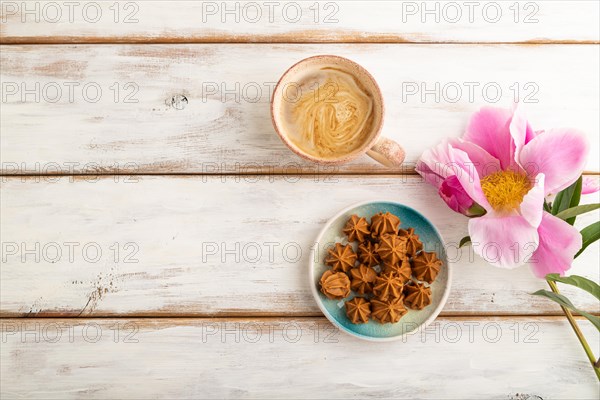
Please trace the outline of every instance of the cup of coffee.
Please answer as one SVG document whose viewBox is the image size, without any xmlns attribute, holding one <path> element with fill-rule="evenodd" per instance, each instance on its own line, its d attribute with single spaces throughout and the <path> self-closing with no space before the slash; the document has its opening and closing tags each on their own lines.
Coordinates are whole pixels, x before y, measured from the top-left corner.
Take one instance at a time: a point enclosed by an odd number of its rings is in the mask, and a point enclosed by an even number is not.
<svg viewBox="0 0 600 400">
<path fill-rule="evenodd" d="M 274 91 L 271 104 L 271 115 L 275 130 L 285 144 L 295 153 L 304 158 L 320 164 L 341 164 L 354 159 L 365 153 L 387 167 L 400 167 L 404 160 L 405 154 L 401 146 L 395 142 L 381 136 L 385 110 L 381 91 L 372 75 L 360 65 L 346 58 L 330 55 L 319 55 L 302 60 L 287 70 L 280 79 Z"/>
</svg>

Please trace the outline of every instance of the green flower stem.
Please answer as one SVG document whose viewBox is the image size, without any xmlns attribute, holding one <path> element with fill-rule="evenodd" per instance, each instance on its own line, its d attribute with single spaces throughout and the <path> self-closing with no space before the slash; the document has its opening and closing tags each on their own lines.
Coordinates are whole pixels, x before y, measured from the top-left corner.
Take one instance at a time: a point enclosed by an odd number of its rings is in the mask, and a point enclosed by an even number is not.
<svg viewBox="0 0 600 400">
<path fill-rule="evenodd" d="M 565 307 L 561 306 L 562 309 L 575 333 L 584 349 L 593 368 L 596 374 L 599 381 L 600 381 L 600 367 L 588 343 L 580 329 L 570 310 L 566 309 Z M 557 294 L 561 294 L 560 293 L 554 281 L 547 280 L 548 283 L 552 291 Z"/>
</svg>

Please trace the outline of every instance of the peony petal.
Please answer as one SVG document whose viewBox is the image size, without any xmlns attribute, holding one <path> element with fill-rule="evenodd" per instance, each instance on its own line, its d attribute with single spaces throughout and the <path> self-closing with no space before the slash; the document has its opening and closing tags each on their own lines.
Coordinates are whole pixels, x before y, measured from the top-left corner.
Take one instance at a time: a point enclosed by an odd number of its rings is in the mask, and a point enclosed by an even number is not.
<svg viewBox="0 0 600 400">
<path fill-rule="evenodd" d="M 582 248 L 582 238 L 580 232 L 575 228 L 566 222 L 544 211 L 541 224 L 538 229 L 539 237 L 539 246 L 529 261 L 529 263 L 535 275 L 540 278 L 544 278 L 548 273 L 558 273 L 562 275 L 570 268 L 575 255 Z"/>
<path fill-rule="evenodd" d="M 510 123 L 510 133 L 513 139 L 514 147 L 514 155 L 511 161 L 513 161 L 512 169 L 516 171 L 524 169 L 520 164 L 519 159 L 520 153 L 525 144 L 529 143 L 539 132 L 534 132 L 526 118 L 522 107 L 517 105 L 514 111 L 512 119 Z"/>
<path fill-rule="evenodd" d="M 526 119 L 525 114 L 521 106 L 517 105 L 514 110 L 512 118 L 509 127 L 510 134 L 513 140 L 514 144 L 515 157 L 518 157 L 520 151 L 526 142 L 528 127 L 531 132 L 531 128 L 528 123 Z M 513 161 L 518 162 L 518 158 Z"/>
<path fill-rule="evenodd" d="M 439 195 L 453 211 L 465 215 L 469 215 L 469 210 L 474 204 L 474 202 L 466 192 L 455 175 L 446 179 L 439 188 Z"/>
<path fill-rule="evenodd" d="M 545 194 L 556 193 L 566 188 L 578 179 L 583 171 L 588 150 L 587 140 L 584 135 L 574 130 L 566 129 L 556 129 L 537 136 L 524 146 L 520 154 L 520 163 L 530 176 L 534 176 L 540 173 L 545 173 Z"/>
<path fill-rule="evenodd" d="M 454 148 L 450 145 L 448 139 L 438 145 L 424 152 L 421 158 L 417 164 L 417 172 L 424 177 L 426 182 L 436 187 L 440 196 L 452 210 L 467 215 L 468 209 L 475 203 L 470 193 L 476 193 L 483 202 L 482 207 L 487 209 L 491 209 L 481 190 L 479 179 L 474 164 L 465 152 Z M 476 182 L 479 188 L 471 189 L 462 185 L 472 186 L 472 182 Z M 457 177 L 463 176 L 462 180 Z M 472 178 L 472 174 L 477 175 Z"/>
<path fill-rule="evenodd" d="M 590 194 L 596 193 L 600 190 L 599 181 L 597 177 L 596 177 L 587 176 L 583 178 L 582 187 L 582 191 L 581 193 L 585 195 Z"/>
<path fill-rule="evenodd" d="M 476 169 L 473 165 L 466 152 L 458 149 L 452 149 L 451 155 L 453 162 L 453 166 L 457 169 L 456 176 L 467 194 L 487 211 L 492 212 L 493 210 L 484 194 L 482 189 L 479 175 Z"/>
<path fill-rule="evenodd" d="M 445 179 L 431 169 L 426 163 L 419 159 L 416 166 L 416 172 L 420 174 L 424 179 L 427 183 L 439 189 L 440 185 Z"/>
<path fill-rule="evenodd" d="M 449 145 L 447 139 L 436 146 L 425 151 L 417 163 L 416 170 L 419 174 L 423 176 L 426 181 L 437 188 L 439 188 L 443 181 L 450 176 L 455 174 L 454 170 L 448 167 L 452 165 L 452 158 L 449 153 L 451 147 Z"/>
<path fill-rule="evenodd" d="M 542 219 L 544 199 L 545 198 L 544 191 L 544 184 L 545 178 L 543 172 L 535 178 L 534 186 L 530 190 L 524 197 L 520 207 L 520 213 L 530 224 L 532 226 L 537 228 L 540 224 Z"/>
<path fill-rule="evenodd" d="M 501 170 L 499 161 L 483 149 L 475 144 L 468 142 L 458 138 L 446 139 L 436 146 L 425 151 L 417 163 L 416 171 L 424 177 L 427 182 L 439 188 L 444 180 L 461 172 L 466 167 L 477 170 L 480 176 L 484 176 Z M 456 149 L 460 150 L 467 155 L 459 157 L 462 166 L 457 165 L 455 154 Z"/>
<path fill-rule="evenodd" d="M 539 135 L 544 133 L 545 132 L 544 130 L 534 131 L 528 124 L 526 137 L 525 144 L 529 143 L 529 142 Z"/>
<path fill-rule="evenodd" d="M 440 190 L 443 183 L 449 178 L 456 176 L 459 182 L 451 181 L 455 187 L 458 183 L 464 188 L 463 192 L 488 211 L 493 211 L 481 189 L 480 177 L 501 170 L 499 161 L 478 145 L 459 139 L 443 140 L 436 146 L 424 152 L 417 164 L 416 170 L 427 182 Z M 439 192 L 441 196 L 453 210 L 458 211 L 462 208 L 452 202 L 455 200 L 443 195 L 448 193 L 448 181 L 443 191 Z M 465 200 L 460 203 L 465 204 Z"/>
<path fill-rule="evenodd" d="M 539 238 L 538 233 L 536 228 L 531 226 L 529 222 L 520 216 L 496 217 L 488 215 L 482 217 L 469 220 L 469 232 L 472 242 L 474 252 L 479 255 L 490 264 L 497 267 L 510 269 L 515 268 L 527 262 L 533 252 L 537 249 Z"/>
<path fill-rule="evenodd" d="M 510 124 L 512 116 L 512 111 L 504 109 L 491 107 L 484 107 L 473 115 L 470 120 L 465 134 L 463 138 L 467 141 L 473 142 L 485 150 L 492 156 L 499 160 L 502 170 L 507 169 L 514 164 L 513 156 L 514 152 L 514 143 L 510 133 Z"/>
<path fill-rule="evenodd" d="M 473 164 L 478 173 L 480 178 L 496 172 L 501 171 L 499 160 L 491 155 L 484 149 L 473 143 L 465 141 L 459 138 L 454 138 L 449 140 L 449 144 L 455 149 L 459 149 L 467 153 L 469 159 Z"/>
</svg>

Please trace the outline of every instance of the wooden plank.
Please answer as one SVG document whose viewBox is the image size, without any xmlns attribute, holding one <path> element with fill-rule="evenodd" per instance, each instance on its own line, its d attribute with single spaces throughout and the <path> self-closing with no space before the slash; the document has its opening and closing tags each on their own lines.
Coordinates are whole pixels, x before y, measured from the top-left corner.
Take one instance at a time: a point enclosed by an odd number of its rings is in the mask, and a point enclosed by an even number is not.
<svg viewBox="0 0 600 400">
<path fill-rule="evenodd" d="M 30 4 L 5 0 L 2 4 L 1 21 L 2 43 L 74 43 L 239 42 L 457 42 L 598 42 L 598 3 L 594 1 L 562 1 L 464 2 L 438 1 L 427 4 L 417 1 L 292 1 L 270 2 L 234 1 L 152 1 L 82 2 L 69 5 L 65 2 L 40 1 Z"/>
<path fill-rule="evenodd" d="M 372 72 L 382 88 L 387 107 L 383 134 L 401 143 L 407 150 L 407 162 L 403 172 L 411 171 L 422 152 L 447 137 L 461 135 L 471 113 L 485 105 L 510 107 L 517 91 L 535 129 L 572 126 L 588 134 L 591 150 L 587 170 L 600 172 L 600 123 L 596 115 L 600 105 L 600 47 L 587 45 L 508 46 L 496 45 L 366 45 L 207 45 L 3 46 L 0 56 L 3 93 L 0 152 L 3 173 L 174 173 L 323 172 L 390 172 L 366 156 L 339 168 L 320 168 L 302 160 L 286 148 L 272 128 L 269 107 L 270 92 L 284 70 L 300 59 L 320 53 L 338 54 L 356 60 Z M 171 102 L 172 97 L 186 95 L 187 102 Z M 497 92 L 503 94 L 494 104 Z"/>
<path fill-rule="evenodd" d="M 448 398 L 479 399 L 598 398 L 599 390 L 597 379 L 566 319 L 537 317 L 514 318 L 439 318 L 428 328 L 395 343 L 372 343 L 361 341 L 338 331 L 323 318 L 221 320 L 217 319 L 103 320 L 87 319 L 47 320 L 2 320 L 1 394 L 3 398 L 54 399 L 88 398 L 93 399 L 118 398 L 303 398 Z M 600 350 L 598 332 L 586 321 L 580 321 L 582 328 L 597 355 Z"/>
<path fill-rule="evenodd" d="M 438 197 L 435 190 L 416 177 L 280 176 L 258 176 L 126 177 L 122 176 L 78 177 L 2 178 L 1 201 L 3 257 L 0 273 L 1 316 L 170 316 L 320 315 L 310 291 L 307 268 L 310 249 L 325 222 L 341 209 L 362 200 L 391 199 L 420 210 L 438 227 L 448 244 L 448 255 L 453 260 L 454 276 L 450 297 L 443 315 L 486 314 L 561 314 L 558 306 L 547 300 L 529 294 L 547 285 L 533 276 L 527 267 L 510 271 L 493 268 L 474 255 L 469 247 L 456 251 L 457 244 L 466 233 L 467 219 L 449 210 Z M 599 244 L 595 243 L 577 260 L 572 272 L 598 281 Z M 599 313 L 598 301 L 586 292 L 565 288 L 565 292 L 580 308 Z M 598 219 L 597 212 L 581 218 L 578 225 L 585 226 Z M 585 197 L 587 201 L 599 201 L 599 195 Z"/>
</svg>

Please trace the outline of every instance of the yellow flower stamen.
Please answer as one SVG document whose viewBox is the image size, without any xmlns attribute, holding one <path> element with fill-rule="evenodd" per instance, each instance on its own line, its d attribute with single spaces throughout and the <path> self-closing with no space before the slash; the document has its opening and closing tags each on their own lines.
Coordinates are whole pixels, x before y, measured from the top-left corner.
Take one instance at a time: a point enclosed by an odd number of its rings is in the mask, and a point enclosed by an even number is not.
<svg viewBox="0 0 600 400">
<path fill-rule="evenodd" d="M 484 194 L 490 204 L 495 211 L 506 212 L 514 210 L 518 208 L 522 202 L 524 196 L 528 193 L 532 186 L 526 175 L 511 171 L 501 171 L 488 175 L 481 180 L 481 186 Z"/>
</svg>

